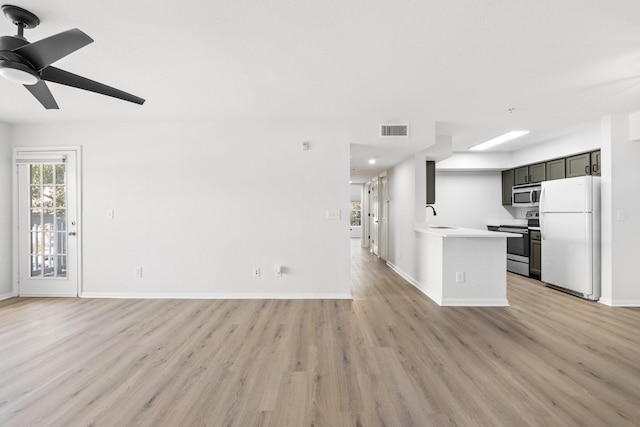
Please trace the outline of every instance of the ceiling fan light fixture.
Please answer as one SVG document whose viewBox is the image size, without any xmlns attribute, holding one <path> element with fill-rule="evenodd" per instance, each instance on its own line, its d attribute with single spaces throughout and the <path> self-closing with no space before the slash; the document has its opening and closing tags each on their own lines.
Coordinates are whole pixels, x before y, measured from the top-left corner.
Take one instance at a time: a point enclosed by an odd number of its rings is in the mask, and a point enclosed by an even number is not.
<svg viewBox="0 0 640 427">
<path fill-rule="evenodd" d="M 35 85 L 40 81 L 40 77 L 32 70 L 18 63 L 10 61 L 0 61 L 0 75 L 6 79 L 12 82 L 24 85 Z"/>
</svg>

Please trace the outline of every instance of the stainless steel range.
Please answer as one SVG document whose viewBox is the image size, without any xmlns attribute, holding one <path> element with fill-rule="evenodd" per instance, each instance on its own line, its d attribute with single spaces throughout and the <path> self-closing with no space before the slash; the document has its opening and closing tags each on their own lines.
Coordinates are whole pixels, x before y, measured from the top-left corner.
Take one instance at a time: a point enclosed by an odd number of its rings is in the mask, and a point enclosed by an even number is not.
<svg viewBox="0 0 640 427">
<path fill-rule="evenodd" d="M 497 225 L 487 225 L 488 231 L 496 231 L 520 234 L 522 237 L 511 237 L 507 238 L 507 271 L 529 277 L 530 273 L 529 263 L 530 261 L 530 249 L 529 226 L 538 226 L 538 211 L 529 211 L 526 215 L 527 220 L 517 220 L 505 221 Z"/>
</svg>

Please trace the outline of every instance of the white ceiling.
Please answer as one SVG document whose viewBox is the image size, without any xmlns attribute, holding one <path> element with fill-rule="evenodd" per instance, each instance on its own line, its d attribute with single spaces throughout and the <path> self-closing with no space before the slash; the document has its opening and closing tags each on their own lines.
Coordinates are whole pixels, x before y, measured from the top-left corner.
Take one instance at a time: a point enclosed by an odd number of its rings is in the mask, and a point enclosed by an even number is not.
<svg viewBox="0 0 640 427">
<path fill-rule="evenodd" d="M 148 99 L 144 107 L 50 83 L 61 110 L 45 111 L 26 90 L 7 81 L 0 80 L 0 121 L 12 123 L 136 120 L 323 120 L 370 123 L 409 122 L 413 126 L 433 122 L 438 135 L 451 135 L 455 152 L 516 127 L 532 130 L 530 135 L 499 149 L 510 150 L 546 139 L 563 129 L 612 113 L 640 110 L 640 4 L 635 0 L 395 0 L 325 0 L 321 1 L 269 0 L 217 1 L 113 0 L 107 2 L 18 0 L 12 3 L 31 11 L 41 18 L 41 26 L 24 34 L 31 42 L 77 26 L 96 42 L 57 62 L 56 66 Z M 389 149 L 375 137 L 353 140 L 352 167 L 377 154 L 380 165 L 404 158 L 430 142 L 419 140 Z M 0 35 L 15 35 L 15 27 L 0 16 Z"/>
</svg>

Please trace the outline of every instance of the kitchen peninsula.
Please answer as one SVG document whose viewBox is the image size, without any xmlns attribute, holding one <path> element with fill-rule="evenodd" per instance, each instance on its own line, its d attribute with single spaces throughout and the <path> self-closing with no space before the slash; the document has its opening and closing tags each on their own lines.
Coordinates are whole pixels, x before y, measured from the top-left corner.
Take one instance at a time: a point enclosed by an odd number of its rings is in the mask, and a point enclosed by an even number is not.
<svg viewBox="0 0 640 427">
<path fill-rule="evenodd" d="M 414 228 L 418 244 L 418 274 L 416 286 L 424 293 L 441 306 L 509 306 L 506 295 L 506 238 L 521 236 L 517 234 L 417 223 Z"/>
</svg>

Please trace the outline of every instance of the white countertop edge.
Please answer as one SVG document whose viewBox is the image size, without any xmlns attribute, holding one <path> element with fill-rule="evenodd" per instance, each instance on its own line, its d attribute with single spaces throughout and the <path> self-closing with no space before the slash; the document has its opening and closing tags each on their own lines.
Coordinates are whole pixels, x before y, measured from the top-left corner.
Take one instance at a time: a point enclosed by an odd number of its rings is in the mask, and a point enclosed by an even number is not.
<svg viewBox="0 0 640 427">
<path fill-rule="evenodd" d="M 448 238 L 497 238 L 518 237 L 522 237 L 522 235 L 517 233 L 497 232 L 485 230 L 472 229 L 455 227 L 456 228 L 433 228 L 436 224 L 430 224 L 418 223 L 414 225 L 414 231 L 427 234 L 435 235 Z"/>
</svg>

